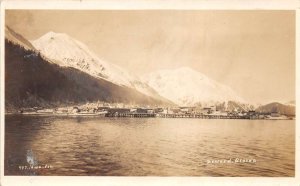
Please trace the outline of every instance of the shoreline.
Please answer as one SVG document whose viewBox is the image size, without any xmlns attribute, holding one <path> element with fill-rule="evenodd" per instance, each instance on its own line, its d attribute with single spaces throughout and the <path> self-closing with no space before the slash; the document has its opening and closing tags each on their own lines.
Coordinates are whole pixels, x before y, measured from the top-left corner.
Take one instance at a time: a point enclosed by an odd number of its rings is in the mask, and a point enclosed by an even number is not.
<svg viewBox="0 0 300 186">
<path fill-rule="evenodd" d="M 297 118 L 295 117 L 288 117 L 284 118 L 280 117 L 276 118 L 277 117 L 271 118 L 256 118 L 232 116 L 209 115 L 184 115 L 186 116 L 180 115 L 171 115 L 170 113 L 169 117 L 167 114 L 158 115 L 160 114 L 152 114 L 151 116 L 147 116 L 147 114 L 132 114 L 115 116 L 109 115 L 102 113 L 88 113 L 78 114 L 72 113 L 66 114 L 40 113 L 5 113 L 5 115 L 9 115 L 30 116 L 56 116 L 61 117 L 59 116 L 70 117 L 91 117 L 120 118 L 163 118 L 184 119 L 216 119 L 221 120 L 219 119 L 228 120 L 234 120 L 232 119 L 241 120 L 294 120 Z"/>
</svg>

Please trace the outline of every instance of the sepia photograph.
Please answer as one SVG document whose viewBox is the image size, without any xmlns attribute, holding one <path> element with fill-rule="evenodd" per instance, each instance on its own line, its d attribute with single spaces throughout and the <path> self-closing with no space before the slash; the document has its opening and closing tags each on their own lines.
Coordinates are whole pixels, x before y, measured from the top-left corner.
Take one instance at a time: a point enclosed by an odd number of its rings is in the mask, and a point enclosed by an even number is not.
<svg viewBox="0 0 300 186">
<path fill-rule="evenodd" d="M 6 9 L 4 20 L 4 77 L 4 176 L 96 176 L 223 177 L 295 177 L 296 145 L 296 10 L 103 10 L 21 9 Z"/>
</svg>

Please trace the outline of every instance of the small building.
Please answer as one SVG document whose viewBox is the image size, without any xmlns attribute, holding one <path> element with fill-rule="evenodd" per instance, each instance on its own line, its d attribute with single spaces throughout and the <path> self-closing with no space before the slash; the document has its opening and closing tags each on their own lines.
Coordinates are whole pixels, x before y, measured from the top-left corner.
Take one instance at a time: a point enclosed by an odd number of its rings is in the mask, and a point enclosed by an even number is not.
<svg viewBox="0 0 300 186">
<path fill-rule="evenodd" d="M 163 109 L 164 110 L 160 113 L 165 114 L 174 114 L 174 112 L 170 109 L 167 108 Z"/>
<path fill-rule="evenodd" d="M 276 112 L 272 112 L 270 115 L 272 116 L 270 117 L 280 117 L 280 114 Z"/>
<path fill-rule="evenodd" d="M 132 108 L 131 107 L 130 112 L 136 113 L 134 112 L 137 112 L 137 108 Z"/>
<path fill-rule="evenodd" d="M 149 109 L 145 108 L 137 108 L 136 111 L 136 113 L 147 113 L 147 110 Z"/>
<path fill-rule="evenodd" d="M 97 107 L 97 111 L 107 111 L 111 108 L 110 107 L 104 106 L 99 106 L 101 107 Z"/>
<path fill-rule="evenodd" d="M 24 108 L 19 111 L 20 113 L 31 112 L 36 112 L 36 109 L 32 108 Z"/>
<path fill-rule="evenodd" d="M 147 114 L 154 114 L 154 109 L 147 109 Z"/>
<path fill-rule="evenodd" d="M 162 108 L 155 108 L 154 111 L 156 113 L 160 113 L 164 111 L 164 109 Z"/>
<path fill-rule="evenodd" d="M 249 112 L 248 110 L 248 115 L 251 116 L 256 115 L 256 112 L 254 110 L 250 110 Z"/>
<path fill-rule="evenodd" d="M 173 111 L 171 112 L 177 114 L 182 112 L 183 111 L 179 108 L 170 108 L 170 111 Z"/>
<path fill-rule="evenodd" d="M 55 111 L 58 113 L 68 113 L 68 109 L 66 108 L 59 108 Z"/>
<path fill-rule="evenodd" d="M 209 107 L 204 107 L 201 111 L 202 114 L 211 114 L 212 112 L 211 108 Z"/>
<path fill-rule="evenodd" d="M 196 107 L 180 107 L 180 111 L 183 113 L 193 113 L 196 109 Z"/>
<path fill-rule="evenodd" d="M 38 113 L 48 113 L 49 114 L 54 112 L 54 110 L 52 109 L 43 109 L 35 111 Z"/>
<path fill-rule="evenodd" d="M 73 107 L 72 111 L 70 112 L 75 113 L 79 113 L 80 111 L 81 110 L 77 107 Z"/>
<path fill-rule="evenodd" d="M 213 113 L 213 115 L 220 116 L 228 116 L 228 113 L 227 112 L 217 111 Z"/>
<path fill-rule="evenodd" d="M 216 106 L 210 106 L 211 111 L 212 113 L 217 111 Z"/>
<path fill-rule="evenodd" d="M 109 108 L 108 111 L 108 113 L 114 114 L 115 113 L 129 113 L 130 111 L 130 109 L 128 108 Z"/>
</svg>

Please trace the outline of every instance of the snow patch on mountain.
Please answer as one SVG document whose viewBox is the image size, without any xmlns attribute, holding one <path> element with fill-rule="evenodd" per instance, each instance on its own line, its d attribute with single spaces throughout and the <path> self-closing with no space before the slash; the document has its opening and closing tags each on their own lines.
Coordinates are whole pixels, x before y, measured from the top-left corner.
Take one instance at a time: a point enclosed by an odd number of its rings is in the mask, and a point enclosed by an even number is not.
<svg viewBox="0 0 300 186">
<path fill-rule="evenodd" d="M 44 55 L 55 63 L 61 66 L 72 67 L 83 71 L 91 75 L 108 80 L 116 84 L 130 86 L 130 82 L 134 79 L 126 72 L 125 72 L 115 65 L 111 64 L 99 59 L 96 54 L 90 51 L 86 45 L 82 43 L 77 40 L 72 38 L 66 34 L 62 33 L 56 33 L 51 31 L 36 40 L 30 42 Z"/>
</svg>

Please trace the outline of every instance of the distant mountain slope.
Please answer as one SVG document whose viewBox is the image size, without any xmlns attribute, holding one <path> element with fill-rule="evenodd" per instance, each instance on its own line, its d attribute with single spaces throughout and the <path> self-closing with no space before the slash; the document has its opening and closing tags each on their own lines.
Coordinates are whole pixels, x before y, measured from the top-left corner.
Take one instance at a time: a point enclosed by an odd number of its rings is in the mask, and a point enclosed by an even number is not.
<svg viewBox="0 0 300 186">
<path fill-rule="evenodd" d="M 241 102 L 245 101 L 239 96 L 230 88 L 227 86 L 223 85 L 192 69 L 187 67 L 183 67 L 178 69 L 170 70 L 162 70 L 145 75 L 142 79 L 154 89 L 162 96 L 167 98 L 175 103 L 179 105 L 186 106 L 190 106 L 195 105 L 200 103 L 201 105 L 210 104 L 221 103 L 230 101 Z"/>
<path fill-rule="evenodd" d="M 220 111 L 231 111 L 231 112 L 233 111 L 244 112 L 242 111 L 246 112 L 251 110 L 255 110 L 255 106 L 247 103 L 241 103 L 233 101 L 226 101 L 228 102 L 218 103 L 214 104 L 216 105 L 216 109 Z"/>
<path fill-rule="evenodd" d="M 274 103 L 271 103 L 264 105 L 261 106 L 256 109 L 257 112 L 267 112 L 265 113 L 277 112 L 281 114 L 292 116 L 296 115 L 295 114 L 295 106 L 287 105 L 276 102 L 272 102 Z"/>
<path fill-rule="evenodd" d="M 138 104 L 147 104 L 151 105 L 156 104 L 164 104 L 164 102 L 147 96 L 133 89 L 117 85 L 105 80 L 96 78 L 88 74 L 73 68 L 67 67 L 61 67 L 46 60 L 37 51 L 30 49 L 20 41 L 10 40 L 11 36 L 5 39 L 5 103 L 6 109 L 11 110 L 23 107 L 44 106 L 57 106 L 65 104 L 83 103 L 87 101 L 97 101 L 118 102 Z"/>
<path fill-rule="evenodd" d="M 35 50 L 35 47 L 26 39 L 21 35 L 13 31 L 10 27 L 6 26 L 5 27 L 5 38 L 13 43 L 23 46 L 25 49 L 30 50 L 28 49 L 32 50 Z"/>
<path fill-rule="evenodd" d="M 296 106 L 296 101 L 292 100 L 293 101 L 290 101 L 284 104 L 287 105 L 292 106 Z"/>
<path fill-rule="evenodd" d="M 143 82 L 136 76 L 130 73 L 118 66 L 100 59 L 96 54 L 89 50 L 89 49 L 86 45 L 64 33 L 56 33 L 51 31 L 42 36 L 36 40 L 30 42 L 43 54 L 43 55 L 52 60 L 52 62 L 60 66 L 67 67 L 72 67 L 79 70 L 84 72 L 94 77 L 106 80 L 111 82 L 117 85 L 124 86 L 134 89 L 146 95 L 164 101 L 168 101 L 162 97 L 158 95 L 156 91 Z"/>
</svg>

